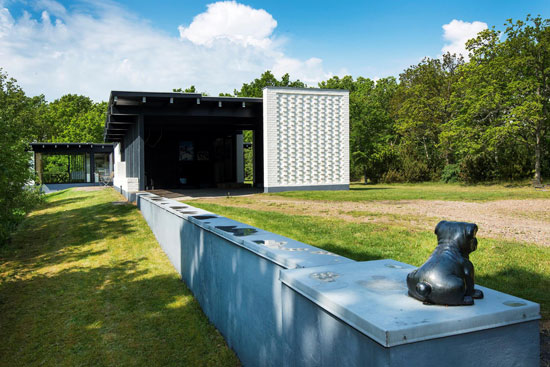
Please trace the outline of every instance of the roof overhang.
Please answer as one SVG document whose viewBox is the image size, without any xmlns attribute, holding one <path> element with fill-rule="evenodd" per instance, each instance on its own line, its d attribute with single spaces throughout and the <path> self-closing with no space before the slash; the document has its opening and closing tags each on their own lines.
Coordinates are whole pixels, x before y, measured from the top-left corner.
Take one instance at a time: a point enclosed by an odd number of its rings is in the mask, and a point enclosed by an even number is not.
<svg viewBox="0 0 550 367">
<path fill-rule="evenodd" d="M 109 142 L 116 142 L 121 141 L 130 127 L 135 124 L 139 115 L 147 116 L 154 116 L 162 118 L 183 121 L 187 118 L 203 119 L 214 118 L 218 121 L 228 120 L 255 121 L 261 120 L 262 116 L 263 98 L 223 97 L 210 97 L 195 93 L 187 93 L 171 92 L 167 93 L 157 92 L 112 91 L 109 98 L 108 110 L 104 132 L 104 141 Z"/>
<path fill-rule="evenodd" d="M 30 143 L 30 147 L 32 151 L 39 153 L 56 154 L 72 154 L 95 153 L 112 153 L 114 150 L 114 145 L 109 143 L 54 143 L 36 142 L 34 143 Z"/>
</svg>

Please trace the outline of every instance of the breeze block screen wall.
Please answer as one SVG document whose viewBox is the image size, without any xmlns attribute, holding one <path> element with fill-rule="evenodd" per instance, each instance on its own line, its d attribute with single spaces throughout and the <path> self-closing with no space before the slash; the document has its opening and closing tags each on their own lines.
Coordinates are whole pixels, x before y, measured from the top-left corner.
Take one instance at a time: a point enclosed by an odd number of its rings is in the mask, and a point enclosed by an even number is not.
<svg viewBox="0 0 550 367">
<path fill-rule="evenodd" d="M 340 90 L 318 89 L 305 89 L 268 87 L 263 90 L 264 190 L 270 192 L 293 190 L 322 190 L 349 189 L 349 92 Z"/>
</svg>

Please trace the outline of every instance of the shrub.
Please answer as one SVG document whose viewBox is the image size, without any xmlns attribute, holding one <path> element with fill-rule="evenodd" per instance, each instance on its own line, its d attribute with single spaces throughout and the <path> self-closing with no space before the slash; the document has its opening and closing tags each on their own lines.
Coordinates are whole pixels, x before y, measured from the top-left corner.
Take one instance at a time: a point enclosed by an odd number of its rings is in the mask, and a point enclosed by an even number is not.
<svg viewBox="0 0 550 367">
<path fill-rule="evenodd" d="M 403 163 L 403 176 L 405 181 L 410 182 L 418 182 L 429 181 L 431 177 L 431 174 L 427 164 L 422 161 L 410 159 L 405 159 Z"/>
<path fill-rule="evenodd" d="M 468 183 L 474 183 L 483 181 L 487 181 L 493 178 L 494 174 L 493 173 L 493 163 L 490 158 L 483 154 L 473 156 L 469 155 L 464 157 L 460 163 L 459 172 L 459 177 L 461 181 Z"/>
<path fill-rule="evenodd" d="M 460 165 L 458 164 L 449 164 L 444 167 L 444 168 L 441 174 L 441 181 L 442 181 L 446 183 L 454 183 L 458 181 L 459 180 L 460 170 Z"/>
<path fill-rule="evenodd" d="M 406 181 L 403 175 L 400 171 L 394 169 L 390 169 L 382 175 L 382 182 L 387 183 L 398 183 Z"/>
</svg>

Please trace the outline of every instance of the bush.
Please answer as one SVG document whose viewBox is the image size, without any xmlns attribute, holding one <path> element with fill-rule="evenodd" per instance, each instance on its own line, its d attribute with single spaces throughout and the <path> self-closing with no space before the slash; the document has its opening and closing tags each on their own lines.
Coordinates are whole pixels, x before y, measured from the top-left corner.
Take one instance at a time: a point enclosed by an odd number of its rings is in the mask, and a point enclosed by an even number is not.
<svg viewBox="0 0 550 367">
<path fill-rule="evenodd" d="M 398 183 L 405 182 L 405 179 L 403 175 L 400 171 L 393 169 L 389 169 L 388 171 L 383 174 L 381 180 L 385 183 Z"/>
<path fill-rule="evenodd" d="M 427 164 L 425 162 L 411 159 L 405 159 L 403 163 L 403 176 L 406 182 L 418 182 L 429 181 L 431 178 L 431 174 Z"/>
<path fill-rule="evenodd" d="M 473 183 L 485 181 L 488 181 L 494 178 L 493 169 L 493 163 L 491 159 L 483 154 L 479 154 L 481 155 L 471 156 L 471 155 L 464 157 L 460 163 L 459 172 L 459 176 L 460 180 L 466 183 Z"/>
<path fill-rule="evenodd" d="M 458 182 L 460 173 L 460 165 L 458 164 L 449 164 L 444 167 L 444 168 L 441 174 L 441 181 L 442 181 L 446 183 L 453 183 Z"/>
</svg>

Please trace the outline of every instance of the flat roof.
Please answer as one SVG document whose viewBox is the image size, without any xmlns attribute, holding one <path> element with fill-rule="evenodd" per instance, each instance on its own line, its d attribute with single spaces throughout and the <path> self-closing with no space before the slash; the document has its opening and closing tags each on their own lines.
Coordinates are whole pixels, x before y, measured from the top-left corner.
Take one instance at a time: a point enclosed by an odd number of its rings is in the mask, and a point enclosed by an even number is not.
<svg viewBox="0 0 550 367">
<path fill-rule="evenodd" d="M 110 94 L 107 116 L 105 121 L 104 136 L 105 141 L 114 142 L 121 141 L 131 126 L 136 123 L 139 116 L 147 118 L 154 117 L 157 123 L 161 121 L 174 121 L 180 124 L 188 124 L 193 123 L 201 125 L 211 119 L 220 124 L 236 125 L 236 121 L 242 126 L 249 127 L 259 125 L 263 117 L 263 98 L 234 97 L 218 96 L 203 96 L 198 93 L 164 92 L 130 91 L 113 90 Z M 205 129 L 210 128 L 205 125 Z"/>
<path fill-rule="evenodd" d="M 114 96 L 131 99 L 141 99 L 142 97 L 161 98 L 188 99 L 200 99 L 201 101 L 218 102 L 218 101 L 225 102 L 240 102 L 263 103 L 263 98 L 247 97 L 216 96 L 204 96 L 199 93 L 168 92 L 158 92 L 136 91 L 123 91 L 113 90 L 110 94 L 109 103 L 113 102 Z"/>
</svg>

